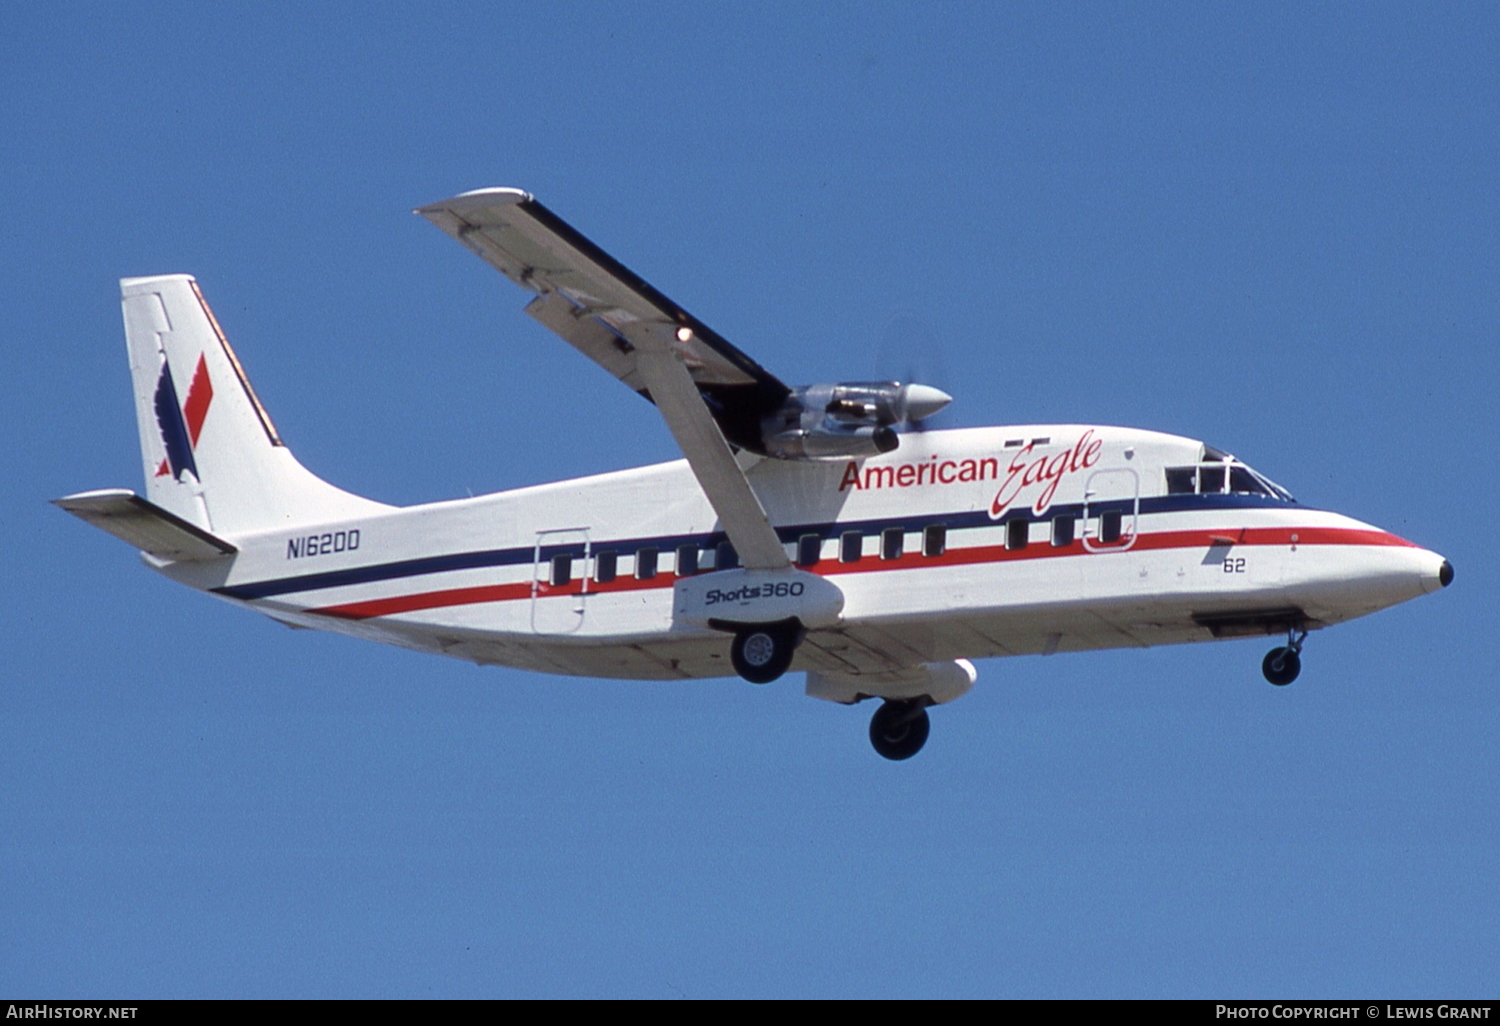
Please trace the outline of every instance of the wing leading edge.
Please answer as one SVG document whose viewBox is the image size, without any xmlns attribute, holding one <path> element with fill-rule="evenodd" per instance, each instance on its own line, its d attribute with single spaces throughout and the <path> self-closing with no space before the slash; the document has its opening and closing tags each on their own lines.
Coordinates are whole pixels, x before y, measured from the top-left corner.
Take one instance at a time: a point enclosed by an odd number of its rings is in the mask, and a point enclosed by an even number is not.
<svg viewBox="0 0 1500 1026">
<path fill-rule="evenodd" d="M 762 451 L 760 420 L 779 409 L 791 389 L 520 189 L 475 190 L 416 210 L 517 284 L 536 294 L 525 311 L 658 407 L 746 567 L 753 569 L 779 569 L 791 565 L 786 552 L 726 442 L 756 452 Z"/>
<path fill-rule="evenodd" d="M 742 449 L 761 450 L 760 420 L 780 407 L 791 389 L 757 363 L 623 265 L 528 194 L 516 189 L 497 188 L 472 191 L 416 210 L 513 281 L 537 295 L 525 311 L 639 393 L 649 391 L 637 368 L 638 350 L 654 348 L 662 326 L 670 324 L 669 346 L 683 363 L 728 441 Z"/>
</svg>

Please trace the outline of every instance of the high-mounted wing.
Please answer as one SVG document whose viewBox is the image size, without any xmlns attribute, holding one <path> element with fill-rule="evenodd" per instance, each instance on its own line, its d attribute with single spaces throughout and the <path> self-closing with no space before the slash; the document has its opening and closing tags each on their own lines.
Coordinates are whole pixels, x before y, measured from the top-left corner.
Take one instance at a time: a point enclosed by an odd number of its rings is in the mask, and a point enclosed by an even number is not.
<svg viewBox="0 0 1500 1026">
<path fill-rule="evenodd" d="M 537 294 L 525 311 L 658 406 L 746 568 L 775 569 L 790 565 L 786 553 L 726 443 L 760 452 L 762 419 L 778 410 L 791 392 L 788 387 L 521 190 L 485 188 L 416 210 L 522 287 Z"/>
<path fill-rule="evenodd" d="M 537 294 L 525 311 L 639 393 L 650 391 L 637 366 L 639 350 L 654 348 L 665 327 L 668 344 L 686 368 L 726 438 L 736 446 L 756 451 L 762 449 L 760 419 L 777 411 L 791 390 L 765 369 L 623 265 L 522 190 L 497 188 L 472 191 L 416 210 L 519 285 Z"/>
</svg>

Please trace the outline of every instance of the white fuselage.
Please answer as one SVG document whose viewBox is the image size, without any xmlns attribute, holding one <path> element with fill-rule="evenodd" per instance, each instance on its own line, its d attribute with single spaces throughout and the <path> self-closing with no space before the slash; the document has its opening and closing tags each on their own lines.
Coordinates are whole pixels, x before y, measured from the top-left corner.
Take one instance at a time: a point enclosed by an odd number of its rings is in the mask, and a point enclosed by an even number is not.
<svg viewBox="0 0 1500 1026">
<path fill-rule="evenodd" d="M 897 451 L 868 460 L 816 463 L 742 459 L 748 479 L 785 544 L 803 568 L 836 584 L 844 598 L 840 622 L 808 632 L 792 668 L 847 675 L 938 660 L 1162 644 L 1322 627 L 1438 589 L 1443 558 L 1350 517 L 1303 507 L 1264 488 L 1236 492 L 1222 477 L 1183 491 L 1181 473 L 1205 458 L 1201 442 L 1153 432 L 1081 425 L 1045 425 L 907 433 Z M 162 572 L 291 624 L 333 630 L 476 661 L 554 672 L 625 678 L 691 678 L 729 675 L 729 635 L 674 618 L 674 581 L 689 571 L 708 573 L 723 561 L 724 532 L 685 460 L 472 498 L 383 511 L 331 523 L 303 523 L 231 538 L 240 551 L 225 561 L 165 564 Z"/>
</svg>

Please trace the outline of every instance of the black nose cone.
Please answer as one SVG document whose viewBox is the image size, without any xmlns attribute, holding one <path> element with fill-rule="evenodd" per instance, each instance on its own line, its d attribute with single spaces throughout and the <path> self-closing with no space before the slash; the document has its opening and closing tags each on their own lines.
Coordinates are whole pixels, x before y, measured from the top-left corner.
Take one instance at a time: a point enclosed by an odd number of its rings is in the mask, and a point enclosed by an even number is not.
<svg viewBox="0 0 1500 1026">
<path fill-rule="evenodd" d="M 1446 587 L 1450 585 L 1454 578 L 1454 569 L 1449 561 L 1444 560 L 1439 571 L 1439 580 L 1442 586 Z"/>
</svg>

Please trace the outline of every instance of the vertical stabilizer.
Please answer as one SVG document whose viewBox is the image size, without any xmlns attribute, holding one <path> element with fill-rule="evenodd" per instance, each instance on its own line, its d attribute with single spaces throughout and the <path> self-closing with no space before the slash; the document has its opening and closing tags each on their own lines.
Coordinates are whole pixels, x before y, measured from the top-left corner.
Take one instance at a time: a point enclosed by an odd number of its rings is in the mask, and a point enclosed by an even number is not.
<svg viewBox="0 0 1500 1026">
<path fill-rule="evenodd" d="M 148 500 L 193 525 L 221 536 L 345 518 L 390 508 L 340 490 L 305 470 L 285 447 L 192 276 L 176 275 L 121 280 L 122 300 Z"/>
</svg>

